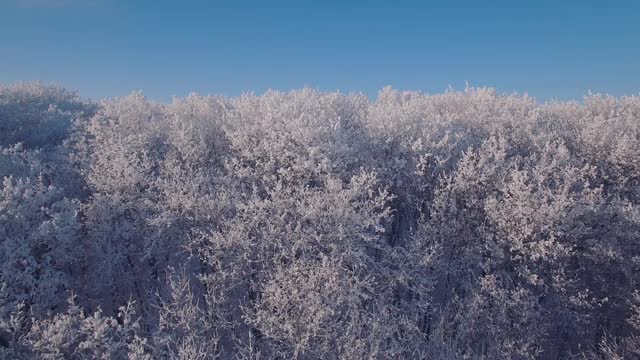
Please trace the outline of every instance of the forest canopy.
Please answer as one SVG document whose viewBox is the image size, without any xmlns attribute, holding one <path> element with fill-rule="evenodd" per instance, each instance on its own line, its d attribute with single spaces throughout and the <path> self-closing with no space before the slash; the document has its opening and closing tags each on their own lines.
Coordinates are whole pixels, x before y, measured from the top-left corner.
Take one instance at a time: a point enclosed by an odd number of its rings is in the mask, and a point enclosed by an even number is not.
<svg viewBox="0 0 640 360">
<path fill-rule="evenodd" d="M 617 97 L 590 94 L 581 101 L 540 103 L 526 95 L 503 94 L 489 88 L 471 88 L 434 95 L 383 88 L 374 102 L 363 95 L 305 89 L 234 97 L 190 95 L 165 104 L 150 100 L 138 91 L 124 97 L 89 102 L 70 90 L 38 83 L 17 83 L 0 88 L 0 359 L 14 359 L 636 359 L 640 357 L 640 96 Z"/>
</svg>

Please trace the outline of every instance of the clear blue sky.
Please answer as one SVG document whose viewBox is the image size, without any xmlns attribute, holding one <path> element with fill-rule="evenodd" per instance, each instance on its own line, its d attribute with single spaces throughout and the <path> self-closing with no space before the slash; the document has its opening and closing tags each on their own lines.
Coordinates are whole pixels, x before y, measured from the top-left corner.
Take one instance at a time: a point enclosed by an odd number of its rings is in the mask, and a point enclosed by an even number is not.
<svg viewBox="0 0 640 360">
<path fill-rule="evenodd" d="M 0 83 L 18 80 L 40 80 L 79 90 L 82 95 L 92 98 L 123 95 L 140 88 L 146 95 L 162 101 L 194 91 L 206 94 L 236 95 L 250 91 L 260 93 L 269 88 L 288 89 L 308 86 L 324 90 L 361 91 L 373 98 L 384 85 L 433 93 L 445 91 L 447 87 L 464 88 L 466 81 L 475 86 L 491 86 L 505 92 L 526 92 L 542 101 L 552 99 L 580 99 L 589 90 L 617 95 L 640 93 L 640 1 L 545 1 L 401 1 L 325 1 L 83 0 L 0 0 Z"/>
</svg>

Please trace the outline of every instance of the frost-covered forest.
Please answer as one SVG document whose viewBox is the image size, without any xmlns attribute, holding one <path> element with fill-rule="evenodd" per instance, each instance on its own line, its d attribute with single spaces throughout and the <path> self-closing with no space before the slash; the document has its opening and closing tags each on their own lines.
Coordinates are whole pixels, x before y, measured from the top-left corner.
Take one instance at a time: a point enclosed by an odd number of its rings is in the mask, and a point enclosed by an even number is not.
<svg viewBox="0 0 640 360">
<path fill-rule="evenodd" d="M 538 102 L 524 95 L 501 94 L 492 89 L 476 88 L 433 95 L 383 88 L 375 102 L 360 94 L 325 93 L 307 89 L 231 98 L 193 95 L 164 104 L 149 100 L 140 93 L 97 102 L 85 100 L 73 91 L 37 83 L 19 83 L 0 88 L 0 359 L 22 359 L 636 359 L 640 357 L 640 97 L 586 96 L 582 102 Z"/>
</svg>

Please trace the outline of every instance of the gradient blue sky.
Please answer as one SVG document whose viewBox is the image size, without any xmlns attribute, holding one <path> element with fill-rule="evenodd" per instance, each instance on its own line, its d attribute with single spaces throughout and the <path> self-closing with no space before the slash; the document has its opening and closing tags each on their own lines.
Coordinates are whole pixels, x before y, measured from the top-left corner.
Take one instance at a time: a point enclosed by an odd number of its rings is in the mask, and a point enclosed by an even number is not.
<svg viewBox="0 0 640 360">
<path fill-rule="evenodd" d="M 0 0 L 0 83 L 22 80 L 40 80 L 79 90 L 81 95 L 92 98 L 126 95 L 132 90 L 141 88 L 147 96 L 162 101 L 194 91 L 206 94 L 236 95 L 251 91 L 260 93 L 269 88 L 288 89 L 309 86 L 323 90 L 362 91 L 373 98 L 384 85 L 433 93 L 446 91 L 447 87 L 464 88 L 466 81 L 475 86 L 490 86 L 504 92 L 526 92 L 542 101 L 552 99 L 580 99 L 589 90 L 619 95 L 640 94 L 640 1 L 364 1 L 322 1 L 86 0 Z"/>
</svg>

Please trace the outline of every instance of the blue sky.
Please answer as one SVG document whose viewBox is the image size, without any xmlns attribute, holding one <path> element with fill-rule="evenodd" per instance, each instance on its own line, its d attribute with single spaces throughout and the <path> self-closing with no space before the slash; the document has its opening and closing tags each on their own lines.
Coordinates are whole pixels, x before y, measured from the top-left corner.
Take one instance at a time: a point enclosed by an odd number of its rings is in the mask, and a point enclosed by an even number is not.
<svg viewBox="0 0 640 360">
<path fill-rule="evenodd" d="M 553 99 L 580 99 L 589 90 L 619 95 L 640 94 L 640 1 L 402 1 L 314 1 L 94 0 L 0 0 L 0 82 L 6 83 L 18 80 L 40 80 L 79 90 L 82 96 L 95 98 L 125 95 L 135 89 L 142 89 L 147 96 L 162 101 L 194 91 L 206 94 L 236 95 L 252 91 L 260 93 L 270 88 L 283 90 L 308 86 L 322 90 L 361 91 L 372 97 L 384 86 L 433 93 L 445 91 L 449 85 L 461 90 L 467 81 L 474 86 L 492 86 L 503 92 L 526 92 L 542 101 Z"/>
</svg>

